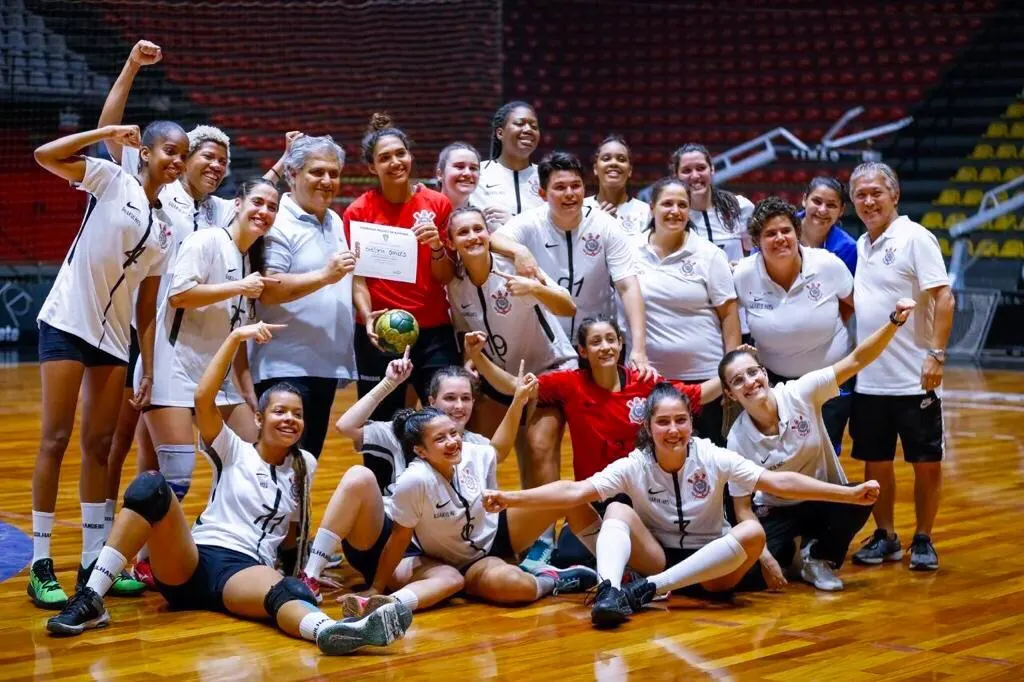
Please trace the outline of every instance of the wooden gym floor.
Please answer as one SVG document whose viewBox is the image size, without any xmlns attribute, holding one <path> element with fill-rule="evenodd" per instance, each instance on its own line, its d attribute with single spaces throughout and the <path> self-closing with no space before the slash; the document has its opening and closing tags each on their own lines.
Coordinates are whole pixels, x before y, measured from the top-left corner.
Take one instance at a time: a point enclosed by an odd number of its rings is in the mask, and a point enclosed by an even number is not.
<svg viewBox="0 0 1024 682">
<path fill-rule="evenodd" d="M 269 626 L 206 613 L 170 613 L 156 593 L 137 599 L 107 598 L 112 626 L 71 639 L 53 639 L 43 631 L 46 613 L 33 607 L 25 594 L 25 571 L 0 583 L 0 679 L 137 679 L 146 674 L 175 679 L 364 679 L 598 679 L 602 680 L 691 679 L 1024 679 L 1024 563 L 1021 559 L 1024 465 L 1024 374 L 951 368 L 947 373 L 945 491 L 935 536 L 943 568 L 936 574 L 913 574 L 900 564 L 866 569 L 847 564 L 842 571 L 846 592 L 828 594 L 794 583 L 783 593 L 742 595 L 730 606 L 675 598 L 612 632 L 593 631 L 581 596 L 550 598 L 524 608 L 499 608 L 461 600 L 417 615 L 407 638 L 389 649 L 346 658 L 323 657 L 310 643 L 290 639 Z M 36 364 L 0 368 L 0 520 L 30 534 L 30 480 L 39 434 L 39 384 Z M 65 460 L 53 541 L 55 561 L 63 587 L 73 588 L 80 541 L 76 478 L 79 453 L 74 439 Z M 331 434 L 316 478 L 314 507 L 321 510 L 342 472 L 356 461 L 349 443 Z M 905 544 L 913 531 L 911 469 L 901 462 L 897 467 L 900 488 L 897 507 L 898 530 Z M 186 507 L 191 518 L 201 509 L 210 480 L 202 462 Z M 518 477 L 512 457 L 500 476 L 504 486 L 516 486 Z M 12 551 L 12 539 L 0 526 L 0 564 Z M 354 389 L 339 391 L 335 413 L 352 403 Z M 850 477 L 862 478 L 861 468 L 843 456 Z M 326 609 L 339 616 L 332 594 L 326 596 Z M 123 483 L 132 479 L 134 457 L 130 456 Z M 566 448 L 562 474 L 571 472 Z"/>
</svg>

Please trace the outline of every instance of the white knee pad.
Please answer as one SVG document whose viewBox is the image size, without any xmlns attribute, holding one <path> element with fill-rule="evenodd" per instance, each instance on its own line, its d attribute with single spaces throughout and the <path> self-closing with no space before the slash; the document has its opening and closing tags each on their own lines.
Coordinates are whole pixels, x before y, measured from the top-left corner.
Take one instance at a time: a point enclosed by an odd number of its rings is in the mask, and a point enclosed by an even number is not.
<svg viewBox="0 0 1024 682">
<path fill-rule="evenodd" d="M 177 498 L 180 502 L 189 490 L 196 457 L 194 446 L 190 444 L 156 445 L 156 452 L 159 468 L 161 472 Z"/>
</svg>

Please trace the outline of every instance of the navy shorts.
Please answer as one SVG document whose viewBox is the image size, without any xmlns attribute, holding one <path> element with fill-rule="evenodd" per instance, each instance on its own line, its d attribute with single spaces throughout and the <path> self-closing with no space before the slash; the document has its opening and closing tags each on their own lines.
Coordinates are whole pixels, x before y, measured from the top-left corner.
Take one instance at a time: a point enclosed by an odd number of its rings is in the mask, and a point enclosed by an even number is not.
<svg viewBox="0 0 1024 682">
<path fill-rule="evenodd" d="M 199 560 L 191 577 L 184 584 L 173 586 L 166 585 L 157 581 L 157 588 L 173 610 L 203 610 L 224 612 L 223 594 L 224 588 L 229 579 L 242 570 L 263 564 L 247 555 L 230 549 L 206 545 L 198 545 Z"/>
<path fill-rule="evenodd" d="M 393 526 L 393 521 L 389 515 L 385 514 L 382 530 L 376 541 L 370 549 L 362 550 L 353 547 L 347 540 L 342 540 L 342 548 L 345 558 L 352 567 L 362 575 L 367 585 L 373 585 L 380 557 L 391 534 Z M 404 555 L 405 557 L 422 555 L 421 551 L 411 542 Z"/>
<path fill-rule="evenodd" d="M 673 590 L 673 594 L 679 594 L 687 597 L 719 601 L 731 599 L 736 589 L 713 592 L 706 589 L 698 583 L 679 589 Z M 681 548 L 677 547 L 673 548 L 662 546 L 666 559 L 666 569 L 679 563 L 696 553 L 698 549 Z"/>
<path fill-rule="evenodd" d="M 38 352 L 40 363 L 51 361 L 70 360 L 78 362 L 88 368 L 102 366 L 126 366 L 126 362 L 96 347 L 75 335 L 51 326 L 40 320 L 39 325 Z"/>
<path fill-rule="evenodd" d="M 134 378 L 135 370 L 140 354 L 140 348 L 138 336 L 135 328 L 130 326 L 130 342 L 128 366 L 125 379 L 125 388 L 134 389 Z"/>
</svg>

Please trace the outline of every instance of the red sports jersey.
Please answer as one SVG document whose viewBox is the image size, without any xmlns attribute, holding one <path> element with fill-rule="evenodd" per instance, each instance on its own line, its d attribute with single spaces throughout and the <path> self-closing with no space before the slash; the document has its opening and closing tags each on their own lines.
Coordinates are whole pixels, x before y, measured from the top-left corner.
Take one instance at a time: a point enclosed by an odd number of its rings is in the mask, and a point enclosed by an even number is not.
<svg viewBox="0 0 1024 682">
<path fill-rule="evenodd" d="M 420 244 L 418 252 L 417 277 L 413 284 L 374 278 L 366 278 L 373 310 L 399 308 L 411 312 L 422 329 L 450 324 L 449 306 L 444 285 L 431 275 L 431 249 L 425 244 Z M 419 184 L 413 196 L 405 204 L 395 204 L 385 200 L 378 188 L 367 191 L 345 209 L 343 219 L 346 238 L 351 245 L 350 221 L 359 221 L 408 229 L 428 218 L 437 226 L 442 241 L 446 240 L 447 223 L 452 210 L 451 202 L 442 194 Z"/>
<path fill-rule="evenodd" d="M 635 446 L 635 439 L 642 423 L 646 400 L 656 383 L 665 379 L 640 380 L 635 370 L 619 367 L 622 391 L 614 393 L 597 385 L 586 370 L 563 370 L 544 373 L 538 377 L 538 403 L 561 406 L 568 424 L 573 452 L 573 467 L 576 480 L 583 480 L 606 467 L 610 463 L 627 455 Z M 680 381 L 670 381 L 689 399 L 693 417 L 699 413 L 701 406 L 701 389 L 699 384 L 688 385 Z"/>
</svg>

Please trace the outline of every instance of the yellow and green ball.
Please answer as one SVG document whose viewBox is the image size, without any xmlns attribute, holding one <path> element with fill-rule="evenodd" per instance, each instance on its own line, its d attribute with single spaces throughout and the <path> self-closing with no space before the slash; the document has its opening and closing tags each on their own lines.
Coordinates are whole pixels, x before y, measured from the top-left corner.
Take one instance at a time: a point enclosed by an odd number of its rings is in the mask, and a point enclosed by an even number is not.
<svg viewBox="0 0 1024 682">
<path fill-rule="evenodd" d="M 407 311 L 399 309 L 393 309 L 387 311 L 379 316 L 374 323 L 374 330 L 379 339 L 379 344 L 384 350 L 398 354 L 404 353 L 406 347 L 415 344 L 419 334 L 419 327 L 415 318 Z"/>
</svg>

